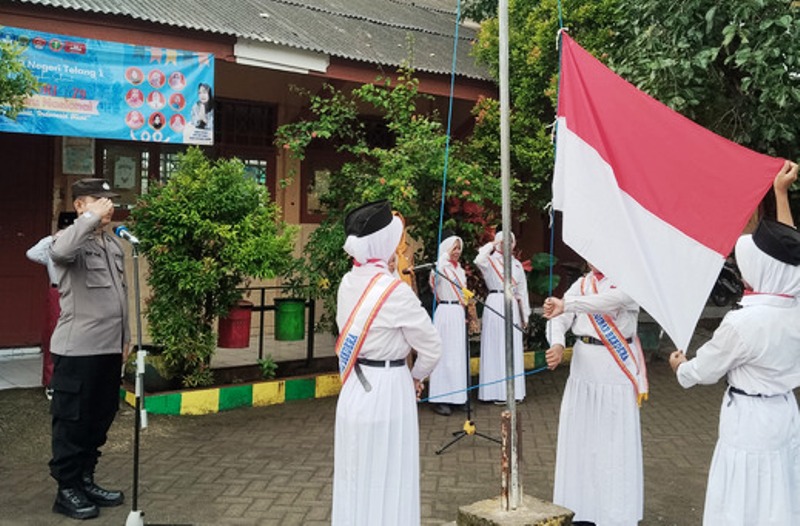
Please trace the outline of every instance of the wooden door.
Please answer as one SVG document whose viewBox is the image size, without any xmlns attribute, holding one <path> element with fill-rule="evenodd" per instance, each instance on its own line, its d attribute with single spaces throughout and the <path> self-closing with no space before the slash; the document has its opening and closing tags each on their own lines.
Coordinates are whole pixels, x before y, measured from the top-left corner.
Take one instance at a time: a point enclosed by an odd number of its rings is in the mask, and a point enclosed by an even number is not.
<svg viewBox="0 0 800 526">
<path fill-rule="evenodd" d="M 27 259 L 24 253 L 42 237 L 50 233 L 52 210 L 53 137 L 22 134 L 0 133 L 0 348 L 7 347 L 36 346 L 40 344 L 48 281 L 45 267 Z"/>
</svg>

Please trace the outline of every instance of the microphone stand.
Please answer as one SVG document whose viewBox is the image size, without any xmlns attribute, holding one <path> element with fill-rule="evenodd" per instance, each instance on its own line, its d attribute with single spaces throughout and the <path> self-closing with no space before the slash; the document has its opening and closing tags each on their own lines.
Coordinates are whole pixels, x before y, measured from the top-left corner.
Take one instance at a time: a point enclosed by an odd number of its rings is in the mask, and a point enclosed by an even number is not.
<svg viewBox="0 0 800 526">
<path fill-rule="evenodd" d="M 145 362 L 147 352 L 142 349 L 142 332 L 138 259 L 138 247 L 137 243 L 131 243 L 133 256 L 134 280 L 136 317 L 137 339 L 136 371 L 135 378 L 135 424 L 133 458 L 133 472 L 132 507 L 124 526 L 144 526 L 143 518 L 144 512 L 138 509 L 139 460 L 140 440 L 140 430 L 147 427 L 147 414 L 143 406 Z"/>
<path fill-rule="evenodd" d="M 440 455 L 451 446 L 466 436 L 476 436 L 501 444 L 499 439 L 481 433 L 476 430 L 476 426 L 472 418 L 472 413 L 470 396 L 471 380 L 470 350 L 469 333 L 466 323 L 464 327 L 465 335 L 466 377 L 467 393 L 465 406 L 466 412 L 466 419 L 461 429 L 452 433 L 454 438 L 447 443 L 435 452 L 436 455 Z M 440 272 L 436 266 L 432 266 L 433 272 L 437 275 L 448 281 L 456 287 L 462 290 L 462 294 L 467 298 L 473 297 L 471 292 L 444 274 Z M 475 298 L 485 307 L 500 315 L 496 310 L 488 306 L 482 300 Z"/>
</svg>

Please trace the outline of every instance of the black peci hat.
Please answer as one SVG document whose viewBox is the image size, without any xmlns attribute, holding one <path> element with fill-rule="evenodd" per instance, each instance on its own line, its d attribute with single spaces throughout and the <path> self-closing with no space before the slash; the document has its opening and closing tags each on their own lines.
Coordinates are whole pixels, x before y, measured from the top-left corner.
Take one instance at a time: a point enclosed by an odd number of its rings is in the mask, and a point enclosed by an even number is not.
<svg viewBox="0 0 800 526">
<path fill-rule="evenodd" d="M 800 264 L 800 232 L 796 229 L 788 225 L 774 221 L 762 219 L 752 236 L 753 241 L 759 249 L 774 258 L 784 263 L 795 266 Z"/>
<path fill-rule="evenodd" d="M 72 186 L 72 193 L 73 199 L 84 196 L 90 196 L 100 198 L 104 197 L 111 198 L 119 197 L 119 194 L 112 192 L 111 187 L 106 180 L 97 178 L 86 178 L 76 181 Z"/>
<path fill-rule="evenodd" d="M 347 236 L 363 237 L 378 231 L 392 223 L 393 217 L 391 206 L 388 200 L 382 200 L 365 204 L 348 213 L 345 219 L 345 232 Z"/>
</svg>

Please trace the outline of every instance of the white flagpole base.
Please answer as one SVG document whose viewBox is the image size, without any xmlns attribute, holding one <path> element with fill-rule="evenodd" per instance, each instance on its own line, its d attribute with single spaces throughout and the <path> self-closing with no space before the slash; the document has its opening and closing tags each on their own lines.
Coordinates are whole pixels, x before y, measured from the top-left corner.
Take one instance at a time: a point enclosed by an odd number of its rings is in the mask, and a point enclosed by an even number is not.
<svg viewBox="0 0 800 526">
<path fill-rule="evenodd" d="M 132 510 L 129 514 L 126 521 L 125 526 L 144 526 L 144 522 L 143 518 L 144 512 L 139 510 Z"/>
</svg>

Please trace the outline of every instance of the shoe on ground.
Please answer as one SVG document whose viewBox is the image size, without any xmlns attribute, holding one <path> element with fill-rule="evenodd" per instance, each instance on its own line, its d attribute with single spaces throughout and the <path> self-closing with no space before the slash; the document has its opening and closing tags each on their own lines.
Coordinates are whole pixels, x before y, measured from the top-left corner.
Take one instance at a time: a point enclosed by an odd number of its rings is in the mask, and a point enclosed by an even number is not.
<svg viewBox="0 0 800 526">
<path fill-rule="evenodd" d="M 58 490 L 56 498 L 52 510 L 55 513 L 59 513 L 75 519 L 82 520 L 96 518 L 99 514 L 99 509 L 87 496 L 81 489 L 75 488 L 63 488 Z"/>
<path fill-rule="evenodd" d="M 84 475 L 82 481 L 83 482 L 82 489 L 86 496 L 91 502 L 100 507 L 114 507 L 123 504 L 124 500 L 124 495 L 122 491 L 114 490 L 109 490 L 101 487 L 94 483 L 93 477 L 89 475 Z"/>
<path fill-rule="evenodd" d="M 453 413 L 451 407 L 447 404 L 435 404 L 433 407 L 433 411 L 438 414 L 442 416 L 449 416 Z"/>
<path fill-rule="evenodd" d="M 493 403 L 498 406 L 506 406 L 507 404 L 507 402 L 505 401 L 495 400 Z"/>
<path fill-rule="evenodd" d="M 52 401 L 53 397 L 53 389 L 49 387 L 45 387 L 45 395 L 48 401 Z"/>
</svg>

